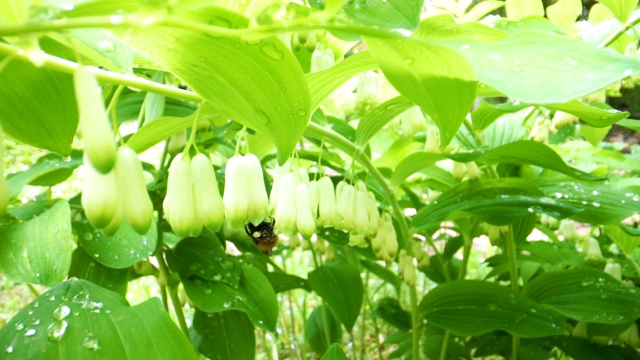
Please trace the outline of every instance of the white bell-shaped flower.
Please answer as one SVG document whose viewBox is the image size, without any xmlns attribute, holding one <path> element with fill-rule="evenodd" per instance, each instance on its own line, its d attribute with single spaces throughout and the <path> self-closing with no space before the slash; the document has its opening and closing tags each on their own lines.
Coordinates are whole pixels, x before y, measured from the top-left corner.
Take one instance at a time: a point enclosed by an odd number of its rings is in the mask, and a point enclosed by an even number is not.
<svg viewBox="0 0 640 360">
<path fill-rule="evenodd" d="M 146 234 L 153 221 L 153 205 L 146 188 L 146 183 L 142 166 L 134 150 L 125 145 L 118 148 L 115 171 L 118 188 L 122 195 L 123 207 L 123 213 L 131 227 L 140 234 Z"/>
<path fill-rule="evenodd" d="M 95 229 L 102 229 L 109 225 L 113 219 L 120 201 L 116 184 L 116 180 L 113 171 L 104 174 L 97 171 L 89 160 L 85 152 L 84 159 L 84 166 L 86 177 L 81 197 L 81 203 L 87 218 Z"/>
<path fill-rule="evenodd" d="M 333 183 L 330 178 L 325 176 L 318 180 L 318 224 L 325 227 L 333 227 L 337 225 L 339 221 L 336 200 L 336 195 Z"/>
<path fill-rule="evenodd" d="M 194 197 L 192 173 L 191 160 L 188 156 L 183 156 L 183 154 L 178 154 L 173 160 L 170 166 L 168 174 L 167 192 L 163 204 L 164 213 L 167 220 L 175 234 L 180 237 L 185 237 L 190 235 L 195 236 L 199 235 L 202 225 L 197 216 L 194 204 Z M 196 228 L 200 225 L 200 229 Z"/>
<path fill-rule="evenodd" d="M 296 218 L 296 223 L 297 231 L 306 239 L 310 239 L 315 232 L 315 221 L 312 214 L 310 203 L 308 185 L 302 181 L 295 186 L 295 197 L 297 217 Z"/>
<path fill-rule="evenodd" d="M 244 170 L 243 171 L 246 177 L 245 182 L 247 186 L 245 190 L 246 194 L 245 200 L 247 203 L 247 220 L 256 226 L 263 222 L 268 217 L 269 203 L 265 185 L 262 167 L 258 158 L 252 154 L 246 154 L 242 162 Z"/>
<path fill-rule="evenodd" d="M 295 192 L 291 190 L 296 186 L 293 174 L 288 173 L 281 176 L 279 183 L 280 188 L 275 215 L 276 226 L 279 232 L 292 237 L 296 237 L 297 229 L 296 223 L 297 221 Z"/>
<path fill-rule="evenodd" d="M 191 165 L 191 169 L 193 184 L 193 190 L 196 213 L 203 225 L 212 231 L 218 231 L 222 226 L 224 219 L 224 205 L 219 191 L 214 169 L 208 156 L 200 152 L 192 158 Z"/>
</svg>

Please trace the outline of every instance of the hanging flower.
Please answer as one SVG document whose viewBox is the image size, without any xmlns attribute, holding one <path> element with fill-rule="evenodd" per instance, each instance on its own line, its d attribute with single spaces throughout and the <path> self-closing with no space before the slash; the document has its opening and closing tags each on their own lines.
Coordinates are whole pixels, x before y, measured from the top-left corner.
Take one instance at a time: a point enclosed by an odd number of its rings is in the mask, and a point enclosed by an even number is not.
<svg viewBox="0 0 640 360">
<path fill-rule="evenodd" d="M 294 174 L 288 173 L 281 176 L 279 182 L 279 194 L 275 214 L 276 226 L 278 231 L 289 236 L 294 237 L 296 236 L 297 230 L 296 222 L 297 222 L 296 202 L 295 193 L 290 189 L 295 189 L 295 183 Z"/>
<path fill-rule="evenodd" d="M 339 220 L 338 215 L 335 190 L 333 183 L 329 177 L 325 176 L 318 180 L 318 225 L 326 227 L 333 227 L 337 225 Z"/>
<path fill-rule="evenodd" d="M 315 221 L 312 214 L 309 197 L 308 184 L 304 182 L 300 182 L 295 187 L 295 201 L 296 205 L 295 209 L 297 214 L 296 223 L 297 231 L 306 239 L 310 239 L 315 232 L 316 229 L 315 225 Z"/>
<path fill-rule="evenodd" d="M 248 154 L 245 156 L 238 155 L 231 157 L 227 163 L 225 174 L 225 188 L 223 200 L 227 222 L 231 228 L 243 228 L 248 221 L 257 226 L 267 218 L 269 206 L 267 193 L 265 187 L 262 169 L 259 159 L 254 154 Z"/>
<path fill-rule="evenodd" d="M 196 213 L 201 223 L 211 231 L 218 231 L 222 226 L 224 219 L 224 205 L 219 191 L 214 169 L 208 156 L 200 152 L 192 158 L 191 165 L 194 198 Z"/>
<path fill-rule="evenodd" d="M 114 219 L 118 207 L 120 202 L 120 197 L 118 194 L 114 172 L 110 172 L 103 174 L 96 170 L 88 159 L 88 155 L 84 153 L 84 167 L 86 175 L 85 185 L 81 197 L 81 203 L 87 218 L 94 228 L 101 229 L 107 227 Z M 121 215 L 117 224 L 116 228 L 120 227 Z"/>
<path fill-rule="evenodd" d="M 195 201 L 193 186 L 192 163 L 189 157 L 179 153 L 172 161 L 168 173 L 167 192 L 163 204 L 164 213 L 167 220 L 175 234 L 180 237 L 193 236 L 199 235 L 202 229 L 202 223 L 196 212 Z"/>
<path fill-rule="evenodd" d="M 142 166 L 134 150 L 125 145 L 118 148 L 115 172 L 117 185 L 123 202 L 123 214 L 133 229 L 140 234 L 146 234 L 153 221 L 153 205 L 146 188 L 146 183 Z"/>
</svg>

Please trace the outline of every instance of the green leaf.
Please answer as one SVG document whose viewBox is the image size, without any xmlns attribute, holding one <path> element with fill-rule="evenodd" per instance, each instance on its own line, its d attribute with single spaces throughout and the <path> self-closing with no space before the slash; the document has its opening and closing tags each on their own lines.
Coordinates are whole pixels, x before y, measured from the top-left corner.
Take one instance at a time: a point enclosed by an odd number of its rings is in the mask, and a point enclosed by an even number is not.
<svg viewBox="0 0 640 360">
<path fill-rule="evenodd" d="M 638 4 L 638 0 L 598 0 L 598 2 L 606 6 L 622 24 L 626 24 L 633 12 L 636 8 Z"/>
<path fill-rule="evenodd" d="M 632 129 L 636 131 L 640 131 L 640 120 L 632 119 L 626 119 L 624 120 L 618 121 L 616 124 L 624 127 Z"/>
<path fill-rule="evenodd" d="M 612 224 L 604 227 L 605 233 L 618 247 L 623 253 L 627 255 L 631 255 L 633 251 L 640 247 L 640 234 L 634 235 L 630 234 L 622 228 L 623 224 Z"/>
<path fill-rule="evenodd" d="M 339 344 L 335 343 L 329 347 L 325 353 L 321 358 L 321 360 L 346 360 L 348 359 L 345 353 Z"/>
<path fill-rule="evenodd" d="M 141 27 L 132 29 L 121 36 L 123 40 L 146 56 L 177 76 L 220 111 L 240 123 L 268 135 L 278 149 L 278 160 L 280 164 L 285 162 L 301 137 L 310 118 L 310 95 L 301 67 L 290 51 L 278 38 L 272 37 L 247 42 L 235 39 L 215 37 L 199 32 L 163 27 Z"/>
<path fill-rule="evenodd" d="M 475 22 L 467 22 L 459 23 L 451 14 L 442 14 L 440 15 L 430 16 L 421 21 L 419 29 L 412 35 L 418 38 L 428 39 L 429 38 L 441 38 L 446 39 L 457 38 L 472 39 L 480 41 L 495 41 L 508 36 L 508 34 L 489 26 Z M 504 7 L 504 2 L 498 1 L 494 2 L 489 0 L 478 3 L 477 9 L 483 8 L 482 4 L 487 4 L 491 7 L 499 3 Z"/>
<path fill-rule="evenodd" d="M 94 229 L 88 222 L 78 223 L 74 223 L 74 228 L 77 232 L 79 245 L 98 262 L 110 268 L 119 269 L 127 268 L 151 255 L 155 251 L 157 243 L 157 227 L 154 220 L 146 235 L 140 235 L 123 219 L 121 226 L 113 236 L 108 236 L 101 230 Z"/>
<path fill-rule="evenodd" d="M 360 120 L 356 132 L 356 142 L 360 145 L 364 145 L 383 127 L 394 118 L 415 105 L 412 102 L 403 96 L 398 96 L 383 103 L 364 115 Z"/>
<path fill-rule="evenodd" d="M 374 311 L 370 314 L 373 316 L 378 317 L 402 331 L 410 331 L 412 327 L 411 313 L 403 309 L 400 305 L 397 299 L 386 297 L 378 301 Z"/>
<path fill-rule="evenodd" d="M 66 276 L 71 263 L 71 255 L 73 248 L 73 237 L 70 224 L 71 218 L 69 206 L 66 201 L 58 200 L 51 207 L 32 219 L 21 223 L 0 229 L 0 269 L 9 278 L 17 282 L 33 283 L 52 286 L 63 280 Z"/>
<path fill-rule="evenodd" d="M 559 337 L 550 339 L 549 343 L 550 347 L 556 347 L 562 350 L 562 352 L 573 359 L 590 360 L 600 360 L 604 359 L 611 360 L 630 360 L 637 356 L 637 353 L 635 349 L 616 347 L 609 345 L 604 345 L 595 343 L 590 339 L 568 336 Z M 621 350 L 628 352 L 626 357 Z"/>
<path fill-rule="evenodd" d="M 488 151 L 475 160 L 493 164 L 502 163 L 529 164 L 556 171 L 579 179 L 588 180 L 602 180 L 602 178 L 573 168 L 568 166 L 556 152 L 544 144 L 533 141 L 525 140 L 520 140 Z"/>
<path fill-rule="evenodd" d="M 17 197 L 26 185 L 52 186 L 66 180 L 72 174 L 74 170 L 82 164 L 82 154 L 74 150 L 70 158 L 64 158 L 55 154 L 48 154 L 38 159 L 36 163 L 24 171 L 11 174 L 7 176 L 7 180 L 10 190 L 10 196 L 13 198 Z"/>
<path fill-rule="evenodd" d="M 572 181 L 565 179 L 535 178 L 533 181 L 545 192 L 546 196 L 553 198 L 558 202 L 564 205 L 568 205 L 574 208 L 582 209 L 582 211 L 571 216 L 572 219 L 585 223 L 600 224 L 607 224 L 616 223 L 636 213 L 640 207 L 640 195 L 630 192 L 624 192 L 605 183 L 584 182 Z"/>
<path fill-rule="evenodd" d="M 310 287 L 307 280 L 294 275 L 278 272 L 269 272 L 264 273 L 272 286 L 275 292 L 278 293 L 295 289 L 303 289 L 307 291 L 311 291 Z"/>
<path fill-rule="evenodd" d="M 617 110 L 605 103 L 596 103 L 592 104 L 586 103 L 580 100 L 572 100 L 562 104 L 556 104 L 546 105 L 547 108 L 554 110 L 560 110 L 575 115 L 588 124 L 595 127 L 605 127 L 622 120 L 626 118 L 630 115 L 629 112 Z"/>
<path fill-rule="evenodd" d="M 30 63 L 15 60 L 9 62 L 3 70 L 0 85 L 0 123 L 5 133 L 26 144 L 45 149 L 63 156 L 68 156 L 71 151 L 71 146 L 78 122 L 78 115 L 72 79 L 70 75 L 48 69 L 44 67 L 39 68 Z"/>
<path fill-rule="evenodd" d="M 348 263 L 338 262 L 326 263 L 312 271 L 308 275 L 308 280 L 311 287 L 331 308 L 342 324 L 346 327 L 347 331 L 351 331 L 360 313 L 363 301 L 363 295 L 364 291 L 359 271 L 352 265 Z"/>
<path fill-rule="evenodd" d="M 541 0 L 506 0 L 505 3 L 507 16 L 509 20 L 519 20 L 531 16 L 537 16 L 541 17 L 544 16 L 544 9 L 543 4 Z"/>
<path fill-rule="evenodd" d="M 618 280 L 599 270 L 584 268 L 547 272 L 530 281 L 523 289 L 523 294 L 541 304 L 550 306 L 562 314 L 573 319 L 589 322 L 612 324 L 635 321 L 640 315 L 640 294 L 637 289 L 628 287 Z"/>
<path fill-rule="evenodd" d="M 469 10 L 462 16 L 463 23 L 478 21 L 488 15 L 492 12 L 505 6 L 504 1 L 490 0 L 486 0 L 477 3 Z"/>
<path fill-rule="evenodd" d="M 201 336 L 201 341 L 196 345 L 199 352 L 208 358 L 213 359 L 253 360 L 255 357 L 256 344 L 254 327 L 251 321 L 244 312 L 233 310 L 215 313 L 206 313 L 196 308 L 193 319 L 193 327 L 197 333 Z"/>
<path fill-rule="evenodd" d="M 374 26 L 387 29 L 401 29 L 414 30 L 418 28 L 419 22 L 424 0 L 350 0 L 343 8 L 347 15 L 356 21 L 364 25 L 370 26 Z"/>
<path fill-rule="evenodd" d="M 377 68 L 377 64 L 368 50 L 360 53 L 350 56 L 332 67 L 326 70 L 306 75 L 306 77 L 311 97 L 311 109 L 315 110 L 325 98 L 326 98 L 341 85 L 359 73 Z"/>
<path fill-rule="evenodd" d="M 153 298 L 131 308 L 124 297 L 84 280 L 70 279 L 49 290 L 23 309 L 5 326 L 0 331 L 0 345 L 5 355 L 10 355 L 17 359 L 38 358 L 71 360 L 108 358 L 121 359 L 198 359 L 192 346 L 168 315 L 158 298 Z"/>
<path fill-rule="evenodd" d="M 360 264 L 369 271 L 377 276 L 385 282 L 391 285 L 398 291 L 399 291 L 401 285 L 401 281 L 397 274 L 375 261 L 365 259 L 361 259 Z"/>
<path fill-rule="evenodd" d="M 412 174 L 422 169 L 439 161 L 448 158 L 442 154 L 422 152 L 414 152 L 414 153 L 404 158 L 395 169 L 391 177 L 391 182 L 394 187 L 400 184 Z"/>
<path fill-rule="evenodd" d="M 539 188 L 529 181 L 521 178 L 503 178 L 499 179 L 485 179 L 466 181 L 444 192 L 431 204 L 422 208 L 412 219 L 412 226 L 416 229 L 421 230 L 445 220 L 450 220 L 467 217 L 472 214 L 481 220 L 494 225 L 506 225 L 511 224 L 533 213 L 542 212 L 557 218 L 563 218 L 578 213 L 580 209 L 569 204 L 565 204 L 546 196 Z"/>
<path fill-rule="evenodd" d="M 108 32 L 102 29 L 69 29 L 65 34 L 55 33 L 49 33 L 48 36 L 70 48 L 90 60 L 85 62 L 85 65 L 91 65 L 95 64 L 108 70 L 123 73 L 131 71 L 133 65 L 134 55 L 133 50 L 124 44 Z"/>
<path fill-rule="evenodd" d="M 546 12 L 549 19 L 569 33 L 575 29 L 575 24 L 577 19 L 583 12 L 582 2 L 579 0 L 559 0 L 559 1 L 547 7 Z"/>
<path fill-rule="evenodd" d="M 364 37 L 364 39 L 377 62 L 388 80 L 400 93 L 419 106 L 430 116 L 440 130 L 442 144 L 446 145 L 451 141 L 472 105 L 475 98 L 476 82 L 471 67 L 460 55 L 443 47 L 431 45 L 416 40 L 399 38 L 389 39 Z"/>
<path fill-rule="evenodd" d="M 509 102 L 500 104 L 491 104 L 484 101 L 476 108 L 472 111 L 471 115 L 474 127 L 477 130 L 484 130 L 496 120 L 506 114 L 517 112 L 527 107 L 527 104 Z"/>
<path fill-rule="evenodd" d="M 220 281 L 210 281 L 194 276 L 182 279 L 185 290 L 191 301 L 201 310 L 207 312 L 220 312 L 230 310 L 244 311 L 256 326 L 275 333 L 278 314 L 278 305 L 275 293 L 268 280 L 261 271 L 251 266 L 243 265 L 241 278 L 237 289 Z"/>
<path fill-rule="evenodd" d="M 611 128 L 611 125 L 603 128 L 598 128 L 583 124 L 580 127 L 580 132 L 584 139 L 588 141 L 592 146 L 596 147 L 605 139 Z"/>
<path fill-rule="evenodd" d="M 432 324 L 448 330 L 458 335 L 467 336 L 475 336 L 496 330 L 503 330 L 515 335 L 526 338 L 559 335 L 565 334 L 563 319 L 555 316 L 543 307 L 527 297 L 508 288 L 494 283 L 475 280 L 456 280 L 439 285 L 434 289 L 429 291 L 419 305 L 419 314 Z"/>
<path fill-rule="evenodd" d="M 331 309 L 326 306 L 319 306 L 313 310 L 309 317 L 305 322 L 304 327 L 304 334 L 305 340 L 318 355 L 322 355 L 327 351 L 331 344 L 340 342 L 342 334 L 341 331 L 340 324 L 331 310 Z M 324 329 L 326 325 L 329 329 Z M 329 339 L 327 339 L 327 334 L 329 335 Z"/>
<path fill-rule="evenodd" d="M 129 277 L 129 268 L 121 269 L 115 269 L 107 267 L 98 262 L 81 247 L 77 247 L 73 252 L 72 256 L 71 265 L 68 276 L 90 281 L 122 296 L 126 296 Z"/>
<path fill-rule="evenodd" d="M 455 50 L 464 56 L 472 67 L 478 80 L 512 98 L 526 103 L 539 104 L 558 104 L 592 93 L 616 81 L 640 71 L 640 60 L 623 56 L 610 50 L 597 48 L 584 42 L 567 36 L 535 31 L 522 31 L 494 43 L 485 43 L 457 40 L 437 41 L 431 38 L 429 41 Z M 589 74 L 589 81 L 575 81 L 585 74 Z"/>
</svg>

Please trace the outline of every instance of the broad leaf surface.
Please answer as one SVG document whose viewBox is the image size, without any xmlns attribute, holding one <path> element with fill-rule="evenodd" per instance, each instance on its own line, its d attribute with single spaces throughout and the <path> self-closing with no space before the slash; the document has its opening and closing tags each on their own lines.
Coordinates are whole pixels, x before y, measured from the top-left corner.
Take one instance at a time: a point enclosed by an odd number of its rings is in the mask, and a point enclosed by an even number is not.
<svg viewBox="0 0 640 360">
<path fill-rule="evenodd" d="M 126 296 L 127 289 L 129 278 L 129 268 L 121 269 L 116 269 L 105 266 L 98 262 L 81 247 L 78 247 L 73 251 L 71 265 L 68 276 L 90 281 L 122 296 Z"/>
<path fill-rule="evenodd" d="M 256 345 L 255 332 L 253 324 L 246 314 L 240 311 L 231 310 L 217 313 L 206 313 L 196 308 L 193 319 L 193 328 L 200 336 L 201 340 L 196 345 L 200 353 L 210 359 L 251 360 L 255 359 Z"/>
<path fill-rule="evenodd" d="M 7 277 L 17 282 L 32 283 L 52 286 L 63 280 L 66 276 L 71 263 L 71 255 L 73 248 L 73 236 L 71 230 L 71 215 L 68 203 L 59 199 L 50 207 L 30 220 L 0 229 L 0 268 Z"/>
<path fill-rule="evenodd" d="M 74 170 L 82 164 L 82 154 L 77 151 L 73 151 L 70 158 L 64 158 L 55 154 L 48 154 L 38 159 L 38 161 L 27 169 L 23 171 L 11 174 L 7 178 L 10 190 L 10 196 L 13 198 L 17 197 L 26 185 L 52 186 L 66 180 L 72 174 Z"/>
<path fill-rule="evenodd" d="M 278 148 L 278 161 L 284 163 L 302 135 L 310 117 L 310 95 L 301 67 L 290 51 L 279 39 L 272 37 L 256 41 L 246 42 L 234 39 L 214 37 L 198 32 L 162 27 L 136 28 L 120 37 L 137 50 L 180 78 L 221 112 L 228 115 L 235 121 L 268 135 Z"/>
<path fill-rule="evenodd" d="M 430 116 L 440 130 L 442 145 L 448 144 L 454 136 L 471 107 L 475 98 L 476 88 L 476 83 L 472 69 L 465 59 L 453 51 L 442 47 L 411 39 L 395 38 L 377 38 L 365 37 L 364 39 L 371 52 L 387 79 L 400 93 L 419 106 Z"/>
<path fill-rule="evenodd" d="M 321 360 L 346 360 L 348 359 L 344 351 L 338 343 L 334 343 L 329 347 L 325 353 L 321 358 Z"/>
<path fill-rule="evenodd" d="M 640 60 L 627 57 L 606 49 L 600 49 L 579 40 L 545 32 L 526 31 L 516 33 L 502 40 L 491 43 L 480 43 L 460 40 L 436 43 L 456 50 L 464 56 L 472 67 L 478 80 L 513 98 L 527 103 L 540 104 L 552 104 L 563 103 L 594 92 L 618 80 L 640 71 Z M 575 81 L 583 78 L 588 75 L 588 81 Z"/>
<path fill-rule="evenodd" d="M 613 324 L 635 321 L 640 315 L 640 292 L 635 288 L 630 288 L 618 280 L 599 270 L 585 268 L 547 272 L 535 278 L 524 287 L 523 294 L 539 303 L 552 307 L 564 315 L 573 319 L 589 322 Z"/>
<path fill-rule="evenodd" d="M 111 236 L 106 235 L 102 230 L 96 230 L 87 222 L 79 223 L 75 223 L 74 227 L 78 234 L 79 245 L 98 262 L 108 267 L 119 269 L 127 268 L 151 255 L 155 251 L 157 243 L 157 227 L 154 221 L 146 234 L 140 235 L 129 225 L 127 221 L 123 218 L 122 224 L 116 233 Z"/>
<path fill-rule="evenodd" d="M 347 3 L 343 8 L 347 15 L 363 25 L 374 26 L 389 29 L 401 29 L 414 30 L 418 28 L 419 22 L 424 0 L 369 0 L 365 1 L 355 0 Z"/>
<path fill-rule="evenodd" d="M 532 183 L 522 178 L 503 178 L 499 179 L 486 179 L 466 181 L 444 192 L 434 201 L 420 210 L 412 219 L 412 226 L 417 229 L 424 229 L 447 219 L 451 220 L 475 215 L 480 219 L 494 225 L 506 225 L 511 224 L 533 213 L 545 213 L 557 218 L 564 218 L 580 212 L 580 208 L 575 207 L 570 204 L 565 204 L 547 196 L 537 187 Z"/>
<path fill-rule="evenodd" d="M 19 312 L 9 323 L 0 330 L 0 347 L 5 355 L 10 355 L 15 359 L 39 358 L 67 360 L 104 359 L 198 359 L 192 345 L 167 314 L 158 298 L 153 298 L 131 308 L 124 297 L 84 280 L 73 279 L 62 283 L 44 293 L 38 298 Z"/>
<path fill-rule="evenodd" d="M 640 247 L 640 233 L 637 233 L 639 229 L 631 228 L 638 234 L 631 234 L 624 230 L 622 226 L 626 228 L 626 225 L 620 224 L 612 224 L 604 227 L 605 233 L 618 247 L 623 253 L 627 255 L 631 255 L 633 251 Z"/>
<path fill-rule="evenodd" d="M 214 280 L 210 281 L 194 276 L 182 279 L 185 290 L 191 301 L 201 310 L 207 312 L 218 312 L 230 310 L 238 310 L 246 313 L 254 325 L 268 331 L 275 332 L 278 315 L 278 306 L 276 295 L 267 278 L 258 269 L 243 264 L 241 277 L 238 287 L 232 287 L 220 281 Z"/>
<path fill-rule="evenodd" d="M 15 139 L 32 146 L 45 149 L 63 156 L 68 156 L 71 151 L 71 146 L 78 122 L 78 115 L 72 78 L 70 75 L 45 68 L 37 68 L 31 63 L 15 60 L 10 62 L 2 69 L 0 87 L 0 123 L 4 131 Z"/>
<path fill-rule="evenodd" d="M 308 280 L 311 287 L 331 308 L 334 312 L 336 316 L 349 332 L 352 330 L 358 316 L 362 307 L 364 291 L 360 274 L 354 266 L 344 262 L 331 262 L 323 265 L 317 268 L 308 274 Z"/>
<path fill-rule="evenodd" d="M 326 306 L 321 305 L 314 309 L 306 320 L 304 326 L 304 334 L 305 340 L 317 354 L 322 355 L 327 351 L 331 344 L 339 342 L 342 336 L 342 333 L 340 323 L 331 310 L 331 309 Z M 327 334 L 329 335 L 329 339 L 327 339 Z M 326 311 L 326 314 L 322 313 Z"/>
<path fill-rule="evenodd" d="M 385 102 L 368 112 L 360 119 L 356 132 L 356 140 L 358 144 L 363 145 L 367 143 L 378 131 L 394 118 L 413 106 L 413 103 L 404 96 L 399 96 Z"/>
<path fill-rule="evenodd" d="M 567 179 L 560 179 L 538 178 L 533 180 L 546 194 L 547 197 L 554 198 L 558 203 L 582 210 L 570 217 L 575 220 L 586 223 L 599 224 L 608 224 L 618 222 L 638 212 L 640 208 L 640 195 L 630 192 L 625 192 L 615 188 L 605 183 L 571 181 Z"/>
<path fill-rule="evenodd" d="M 284 292 L 295 289 L 302 289 L 307 291 L 311 291 L 310 287 L 307 280 L 297 276 L 281 272 L 267 272 L 265 274 L 273 288 L 276 293 Z"/>
<path fill-rule="evenodd" d="M 311 97 L 311 109 L 315 110 L 320 104 L 327 97 L 342 84 L 359 73 L 369 70 L 377 69 L 377 65 L 370 52 L 366 51 L 353 55 L 338 63 L 327 70 L 305 75 L 308 84 Z"/>
<path fill-rule="evenodd" d="M 638 4 L 638 0 L 598 0 L 598 2 L 606 6 L 622 24 L 625 24 L 629 19 L 633 12 L 636 8 Z"/>
<path fill-rule="evenodd" d="M 429 291 L 419 305 L 420 316 L 425 318 L 429 322 L 459 335 L 468 336 L 475 336 L 496 330 L 503 330 L 515 335 L 528 338 L 549 336 L 565 334 L 563 319 L 555 316 L 539 304 L 519 293 L 495 283 L 473 280 L 457 280 L 438 285 L 435 289 Z"/>
</svg>

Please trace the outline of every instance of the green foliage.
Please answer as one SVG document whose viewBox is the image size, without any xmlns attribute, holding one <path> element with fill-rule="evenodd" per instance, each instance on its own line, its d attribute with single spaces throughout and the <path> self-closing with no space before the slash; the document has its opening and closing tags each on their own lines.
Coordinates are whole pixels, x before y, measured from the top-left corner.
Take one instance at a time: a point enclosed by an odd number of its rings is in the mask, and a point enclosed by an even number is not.
<svg viewBox="0 0 640 360">
<path fill-rule="evenodd" d="M 640 83 L 636 0 L 602 0 L 585 10 L 578 0 L 445 1 L 426 6 L 422 0 L 198 1 L 0 1 L 0 124 L 4 133 L 0 187 L 0 270 L 10 281 L 28 284 L 37 297 L 0 329 L 0 357 L 6 358 L 233 359 L 318 357 L 325 359 L 411 358 L 632 359 L 638 357 L 639 281 L 640 146 L 632 143 L 638 132 L 636 83 Z M 101 87 L 90 94 L 94 104 L 81 115 L 106 131 L 78 131 L 78 98 L 91 89 L 74 88 L 72 76 L 80 68 Z M 93 176 L 91 158 L 114 146 L 133 148 L 130 167 L 116 161 Z M 172 160 L 197 156 L 205 167 L 183 166 L 177 187 L 183 194 L 166 200 Z M 206 206 L 200 184 L 222 196 L 223 206 Z M 125 219 L 154 219 L 148 231 L 132 226 Z M 208 225 L 212 207 L 226 224 Z M 241 154 L 248 163 L 228 161 Z M 96 149 L 94 137 L 106 145 Z"/>
</svg>

